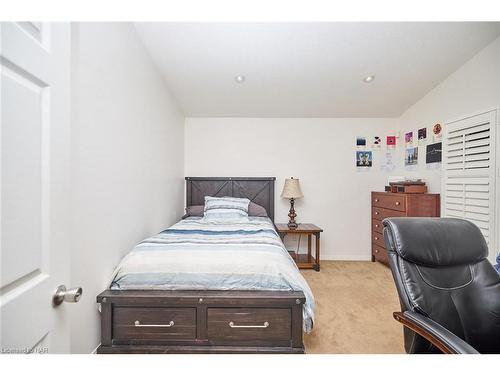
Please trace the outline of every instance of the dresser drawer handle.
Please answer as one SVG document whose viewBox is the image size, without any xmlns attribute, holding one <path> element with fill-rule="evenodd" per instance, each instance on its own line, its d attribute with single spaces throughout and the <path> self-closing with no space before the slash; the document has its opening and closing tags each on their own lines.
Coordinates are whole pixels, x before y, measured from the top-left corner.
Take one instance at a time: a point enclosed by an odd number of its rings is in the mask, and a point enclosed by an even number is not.
<svg viewBox="0 0 500 375">
<path fill-rule="evenodd" d="M 378 253 L 379 251 L 380 250 L 375 250 L 375 253 Z"/>
<path fill-rule="evenodd" d="M 377 199 L 374 199 L 375 202 L 379 202 L 379 199 L 375 198 Z"/>
<path fill-rule="evenodd" d="M 377 224 L 375 224 L 375 227 L 378 228 L 380 226 Z"/>
<path fill-rule="evenodd" d="M 375 215 L 379 215 L 379 212 L 377 211 L 375 211 Z"/>
<path fill-rule="evenodd" d="M 269 327 L 270 324 L 266 321 L 263 325 L 235 325 L 233 321 L 229 322 L 229 326 L 232 328 L 265 328 Z"/>
<path fill-rule="evenodd" d="M 396 206 L 399 206 L 400 204 L 399 200 L 398 202 L 397 200 L 395 203 Z"/>
<path fill-rule="evenodd" d="M 139 320 L 136 320 L 134 323 L 135 326 L 138 327 L 170 327 L 174 326 L 174 321 L 170 321 L 169 324 L 141 324 Z"/>
<path fill-rule="evenodd" d="M 378 237 L 374 237 L 374 238 L 376 241 L 380 239 Z"/>
</svg>

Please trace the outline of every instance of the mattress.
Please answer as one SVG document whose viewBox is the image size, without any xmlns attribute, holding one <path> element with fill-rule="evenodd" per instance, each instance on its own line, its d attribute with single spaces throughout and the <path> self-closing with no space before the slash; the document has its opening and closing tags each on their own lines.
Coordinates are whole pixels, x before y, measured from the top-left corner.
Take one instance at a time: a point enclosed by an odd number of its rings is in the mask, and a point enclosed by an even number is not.
<svg viewBox="0 0 500 375">
<path fill-rule="evenodd" d="M 313 326 L 315 305 L 312 292 L 279 237 L 270 219 L 262 217 L 249 217 L 247 222 L 235 222 L 209 223 L 198 217 L 189 217 L 154 236 L 146 239 L 137 245 L 120 263 L 113 274 L 109 289 L 116 290 L 244 290 L 302 291 L 306 298 L 303 310 L 305 331 L 310 332 Z"/>
</svg>

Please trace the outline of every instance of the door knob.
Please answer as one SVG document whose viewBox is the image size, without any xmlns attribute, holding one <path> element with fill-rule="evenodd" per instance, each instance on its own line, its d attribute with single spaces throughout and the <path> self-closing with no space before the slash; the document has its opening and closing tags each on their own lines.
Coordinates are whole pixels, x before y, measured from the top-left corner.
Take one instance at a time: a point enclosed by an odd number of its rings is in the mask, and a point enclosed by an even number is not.
<svg viewBox="0 0 500 375">
<path fill-rule="evenodd" d="M 68 302 L 75 303 L 79 301 L 83 292 L 81 287 L 69 289 L 66 289 L 65 285 L 60 285 L 54 293 L 52 301 L 54 306 L 58 306 L 64 301 Z"/>
</svg>

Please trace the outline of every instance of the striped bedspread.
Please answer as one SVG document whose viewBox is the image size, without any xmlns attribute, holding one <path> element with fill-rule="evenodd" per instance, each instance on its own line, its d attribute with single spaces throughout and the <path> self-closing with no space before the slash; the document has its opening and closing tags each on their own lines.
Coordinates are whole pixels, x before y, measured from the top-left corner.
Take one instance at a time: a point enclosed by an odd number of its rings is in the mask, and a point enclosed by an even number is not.
<svg viewBox="0 0 500 375">
<path fill-rule="evenodd" d="M 110 288 L 116 290 L 141 290 L 148 289 L 171 290 L 270 290 L 303 291 L 306 297 L 304 308 L 304 329 L 307 333 L 312 329 L 314 314 L 314 298 L 308 285 L 285 248 L 269 219 L 261 217 L 249 217 L 248 222 L 242 223 L 208 223 L 199 218 L 190 217 L 177 223 L 171 227 L 137 245 L 120 263 L 114 273 Z"/>
</svg>

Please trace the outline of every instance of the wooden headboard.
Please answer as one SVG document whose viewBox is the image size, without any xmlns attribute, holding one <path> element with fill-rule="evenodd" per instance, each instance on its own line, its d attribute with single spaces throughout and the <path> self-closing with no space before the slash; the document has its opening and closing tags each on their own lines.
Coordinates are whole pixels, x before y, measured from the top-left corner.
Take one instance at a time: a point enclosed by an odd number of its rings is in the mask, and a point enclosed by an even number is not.
<svg viewBox="0 0 500 375">
<path fill-rule="evenodd" d="M 274 193 L 275 177 L 185 177 L 186 183 L 186 206 L 199 205 L 204 205 L 204 196 L 210 196 L 219 197 L 228 196 L 242 198 L 247 198 L 251 201 L 264 207 L 266 210 L 270 219 L 274 222 Z"/>
</svg>

